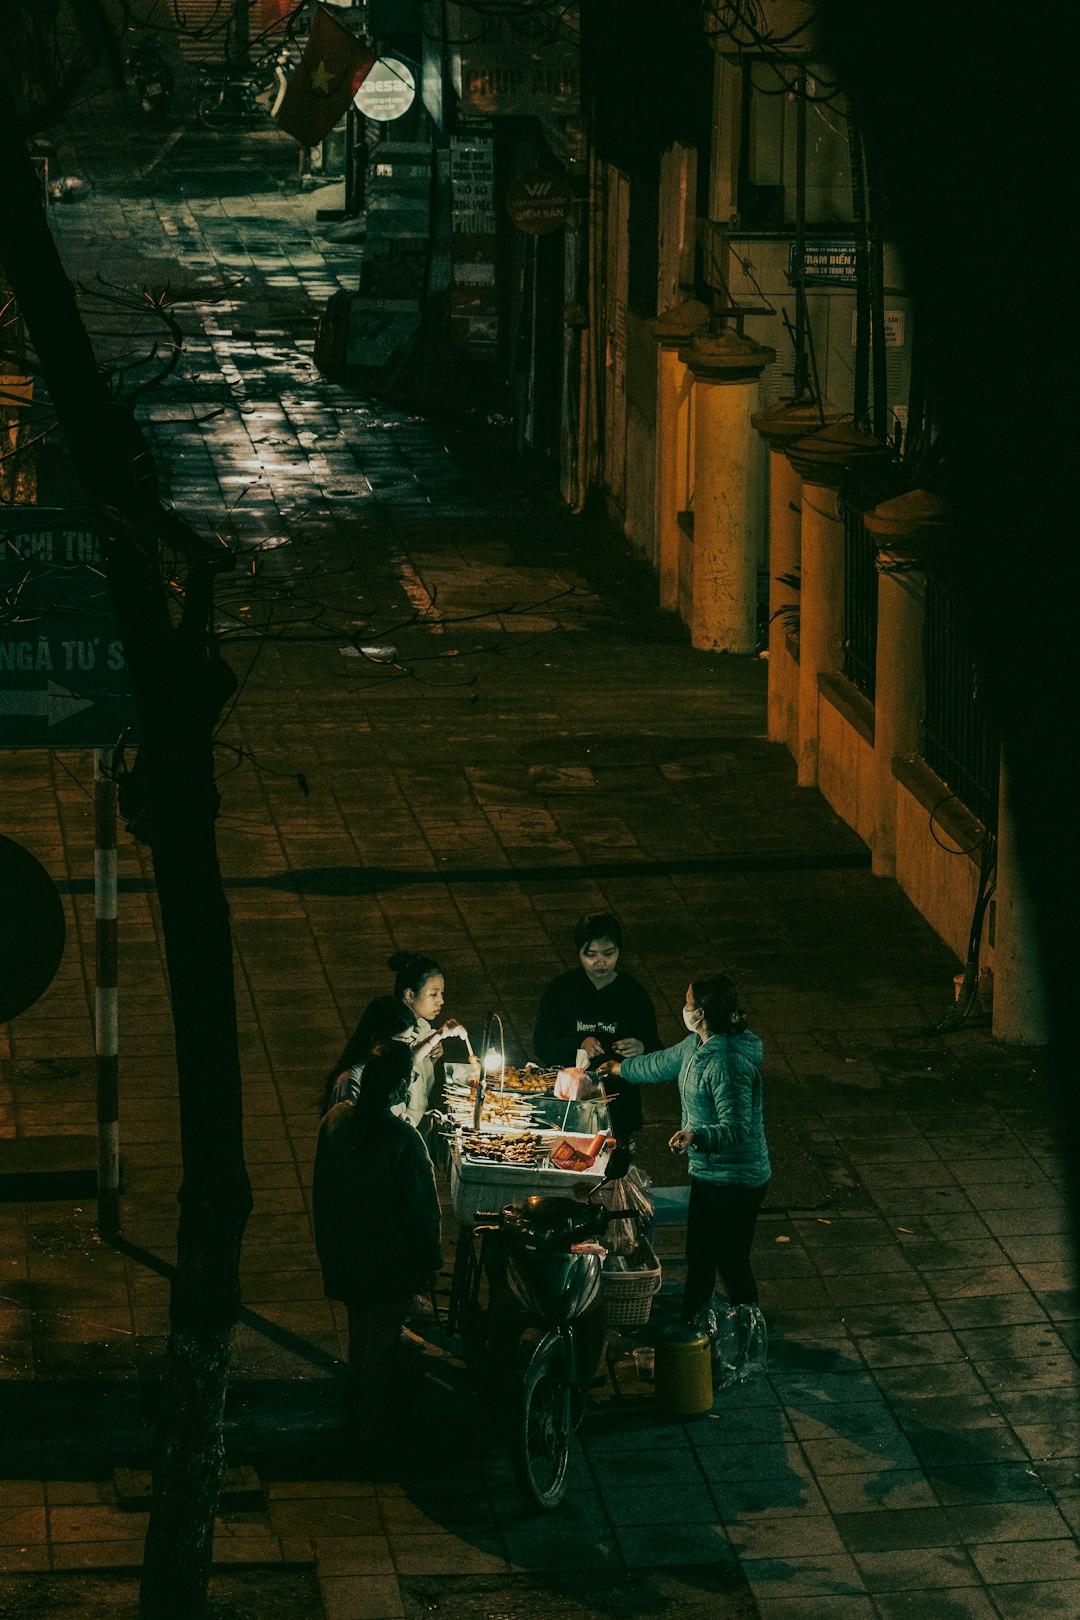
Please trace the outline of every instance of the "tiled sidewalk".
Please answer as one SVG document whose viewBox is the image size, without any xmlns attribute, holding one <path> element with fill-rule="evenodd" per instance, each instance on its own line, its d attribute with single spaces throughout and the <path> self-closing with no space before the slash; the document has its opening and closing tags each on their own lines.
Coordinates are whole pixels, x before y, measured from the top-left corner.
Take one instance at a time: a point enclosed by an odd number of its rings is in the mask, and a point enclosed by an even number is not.
<svg viewBox="0 0 1080 1620">
<path fill-rule="evenodd" d="M 93 202 L 56 220 L 72 266 L 91 268 L 99 255 L 173 261 L 188 275 L 245 269 L 247 289 L 189 312 L 189 362 L 144 411 L 172 498 L 187 516 L 234 533 L 246 565 L 221 591 L 218 623 L 244 689 L 222 732 L 221 855 L 233 910 L 254 1211 L 244 1248 L 245 1317 L 237 1330 L 230 1455 L 259 1464 L 267 1510 L 223 1511 L 217 1558 L 268 1567 L 316 1558 L 330 1620 L 394 1620 L 436 1590 L 451 1617 L 450 1577 L 651 1571 L 670 1611 L 781 1620 L 1019 1619 L 1080 1613 L 1075 1303 L 1069 1285 L 1065 1208 L 1045 1087 L 1020 1054 L 996 1050 L 980 1030 L 934 1036 L 956 966 L 892 885 L 871 877 L 862 847 L 762 738 L 764 665 L 694 653 L 653 610 L 642 566 L 595 524 L 574 520 L 420 420 L 367 404 L 313 372 L 310 304 L 355 273 L 354 248 L 328 247 L 315 226 L 316 200 L 273 189 L 222 199 L 178 192 L 164 163 L 152 200 L 100 177 Z M 323 1298 L 312 1251 L 307 1196 L 320 1079 L 366 999 L 388 988 L 384 958 L 397 946 L 434 950 L 446 965 L 451 1009 L 475 1027 L 496 1006 L 517 1051 L 527 1043 L 539 988 L 570 959 L 569 928 L 582 909 L 616 908 L 628 927 L 627 964 L 650 989 L 671 1040 L 689 973 L 716 963 L 737 975 L 767 1050 L 770 1127 L 778 1171 L 756 1250 L 772 1344 L 769 1381 L 720 1396 L 715 1417 L 682 1426 L 636 1411 L 586 1425 L 569 1502 L 542 1525 L 521 1516 L 484 1411 L 432 1384 L 418 1398 L 419 1435 L 378 1479 L 347 1457 L 337 1436 L 335 1378 L 343 1321 Z M 90 1206 L 0 1204 L 5 1284 L 0 1302 L 0 1570 L 89 1569 L 137 1563 L 144 1518 L 117 1505 L 111 1470 L 138 1457 L 164 1335 L 179 1159 L 163 954 L 145 853 L 121 839 L 123 1253 L 95 1241 Z M 5 827 L 63 880 L 72 940 L 55 986 L 9 1030 L 7 1133 L 92 1133 L 90 757 L 4 756 Z M 665 1175 L 674 1098 L 662 1087 L 649 1097 L 642 1159 Z M 277 331 L 254 340 L 255 312 L 277 308 Z M 356 656 L 370 642 L 397 648 L 392 664 Z"/>
</svg>

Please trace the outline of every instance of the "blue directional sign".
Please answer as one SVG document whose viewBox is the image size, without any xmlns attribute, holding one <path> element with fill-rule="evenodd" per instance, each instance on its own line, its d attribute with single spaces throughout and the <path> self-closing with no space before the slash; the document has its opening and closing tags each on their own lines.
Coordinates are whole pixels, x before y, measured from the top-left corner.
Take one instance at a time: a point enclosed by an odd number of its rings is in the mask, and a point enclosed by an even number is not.
<svg viewBox="0 0 1080 1620">
<path fill-rule="evenodd" d="M 78 510 L 32 506 L 0 506 L 0 747 L 73 748 L 108 746 L 135 725 L 136 715 L 121 637 L 108 597 L 92 515 Z"/>
</svg>

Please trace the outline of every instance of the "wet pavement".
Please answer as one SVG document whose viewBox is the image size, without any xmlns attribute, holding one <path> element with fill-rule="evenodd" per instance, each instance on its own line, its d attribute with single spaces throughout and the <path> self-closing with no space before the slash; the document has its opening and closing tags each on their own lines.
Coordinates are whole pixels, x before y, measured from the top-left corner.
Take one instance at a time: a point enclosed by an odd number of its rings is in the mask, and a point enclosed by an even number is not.
<svg viewBox="0 0 1080 1620">
<path fill-rule="evenodd" d="M 90 201 L 52 214 L 71 272 L 126 287 L 150 266 L 172 286 L 187 339 L 181 365 L 140 404 L 170 498 L 190 521 L 230 536 L 242 560 L 217 599 L 217 631 L 243 685 L 220 730 L 222 862 L 234 918 L 253 1210 L 227 1425 L 230 1461 L 256 1467 L 264 1502 L 221 1506 L 218 1565 L 257 1572 L 314 1566 L 329 1620 L 658 1614 L 801 1620 L 977 1619 L 1080 1614 L 1080 1433 L 1076 1413 L 1076 1302 L 1070 1286 L 1064 1198 L 1046 1087 L 1028 1055 L 995 1046 L 981 1027 L 939 1034 L 957 965 L 893 884 L 871 877 L 866 851 L 764 736 L 765 664 L 693 652 L 655 605 L 650 572 L 599 520 L 568 515 L 478 416 L 433 423 L 326 381 L 311 366 L 316 307 L 357 276 L 357 247 L 328 241 L 315 214 L 339 194 L 296 191 L 290 144 L 269 133 L 227 142 L 194 133 L 140 154 L 144 179 L 133 182 L 109 131 L 84 129 L 72 154 L 97 183 Z M 385 959 L 397 947 L 434 951 L 446 968 L 449 1010 L 475 1028 L 498 1008 L 513 1052 L 524 1055 L 540 988 L 573 958 L 568 935 L 579 912 L 614 907 L 627 927 L 626 963 L 655 997 L 663 1036 L 676 1040 L 686 979 L 706 966 L 732 971 L 766 1047 L 769 1125 L 777 1170 L 755 1249 L 771 1343 L 769 1378 L 718 1396 L 714 1416 L 684 1425 L 654 1416 L 644 1388 L 622 1404 L 604 1391 L 583 1430 L 567 1504 L 541 1523 L 520 1513 L 491 1415 L 449 1358 L 430 1357 L 393 1459 L 376 1467 L 349 1454 L 337 1424 L 343 1316 L 322 1297 L 309 1228 L 310 1168 L 321 1079 L 367 998 L 389 988 Z M 163 953 L 146 852 L 120 839 L 122 1245 L 98 1242 L 89 1203 L 0 1203 L 5 1281 L 0 1298 L 0 1605 L 39 1573 L 136 1567 L 146 1515 L 118 1491 L 115 1468 L 142 1468 L 165 1332 L 179 1155 Z M 92 1135 L 92 760 L 88 754 L 5 754 L 5 827 L 62 881 L 71 939 L 58 979 L 39 1004 L 8 1028 L 4 1132 L 20 1136 Z M 651 1090 L 640 1158 L 660 1181 L 677 1181 L 664 1145 L 675 1115 L 671 1088 Z M 134 315 L 93 302 L 101 353 L 124 353 Z M 662 1229 L 666 1314 L 680 1285 L 680 1227 Z"/>
</svg>

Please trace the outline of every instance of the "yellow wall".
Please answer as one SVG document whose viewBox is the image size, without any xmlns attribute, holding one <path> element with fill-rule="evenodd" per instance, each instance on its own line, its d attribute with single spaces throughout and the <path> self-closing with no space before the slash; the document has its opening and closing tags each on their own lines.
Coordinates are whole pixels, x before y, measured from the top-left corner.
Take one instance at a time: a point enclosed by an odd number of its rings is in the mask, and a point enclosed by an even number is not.
<svg viewBox="0 0 1080 1620">
<path fill-rule="evenodd" d="M 819 692 L 819 730 L 818 783 L 821 793 L 836 812 L 865 842 L 869 843 L 874 825 L 873 747 L 845 717 L 824 692 Z"/>
<path fill-rule="evenodd" d="M 978 886 L 978 867 L 976 859 L 968 855 L 948 853 L 935 840 L 930 824 L 930 811 L 902 784 L 897 781 L 897 842 L 896 873 L 897 881 L 919 911 L 962 962 L 966 958 L 968 937 Z M 934 823 L 943 843 L 953 847 L 953 841 Z"/>
<path fill-rule="evenodd" d="M 627 356 L 626 445 L 623 524 L 627 537 L 644 552 L 654 567 L 659 565 L 657 528 L 655 518 L 656 477 L 657 342 L 643 318 L 627 311 Z"/>
</svg>

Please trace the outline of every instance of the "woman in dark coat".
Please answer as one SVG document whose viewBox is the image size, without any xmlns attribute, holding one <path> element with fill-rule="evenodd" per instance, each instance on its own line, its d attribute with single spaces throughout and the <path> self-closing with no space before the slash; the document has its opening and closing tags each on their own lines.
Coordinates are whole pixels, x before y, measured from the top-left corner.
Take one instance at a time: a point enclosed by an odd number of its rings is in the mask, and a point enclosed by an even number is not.
<svg viewBox="0 0 1080 1620">
<path fill-rule="evenodd" d="M 655 1011 L 648 993 L 632 975 L 617 969 L 623 936 L 620 920 L 611 912 L 594 912 L 580 917 L 573 934 L 580 965 L 550 981 L 541 998 L 533 1039 L 533 1050 L 541 1065 L 574 1066 L 578 1050 L 584 1050 L 592 1069 L 605 1059 L 619 1060 L 658 1050 L 660 1046 Z M 642 1123 L 641 1100 L 635 1088 L 624 1088 L 611 1104 L 611 1122 L 618 1146 L 607 1171 L 610 1177 L 623 1174 L 628 1164 L 631 1139 Z"/>
<path fill-rule="evenodd" d="M 403 1324 L 413 1296 L 427 1288 L 432 1274 L 441 1267 L 439 1205 L 431 1159 L 419 1131 L 392 1110 L 406 1098 L 413 1063 L 409 1048 L 395 1040 L 373 1050 L 363 1068 L 357 1101 L 339 1103 L 323 1118 L 317 1143 L 312 1196 L 315 1240 L 327 1297 L 344 1302 L 348 1308 L 350 1370 L 362 1437 L 372 1437 L 390 1416 L 394 1365 Z"/>
<path fill-rule="evenodd" d="M 338 1102 L 358 1100 L 363 1066 L 375 1048 L 391 1040 L 410 1036 L 416 1024 L 412 1016 L 397 998 L 390 994 L 376 998 L 368 1005 L 338 1059 L 327 1074 L 320 1104 L 320 1117 Z M 406 1038 L 403 1043 L 411 1047 L 411 1041 Z"/>
<path fill-rule="evenodd" d="M 404 1105 L 405 1116 L 420 1129 L 441 1080 L 442 1041 L 448 1038 L 468 1039 L 464 1028 L 455 1018 L 436 1023 L 444 1003 L 445 981 L 441 967 L 433 958 L 413 952 L 397 952 L 387 962 L 394 974 L 394 994 L 376 997 L 365 1010 L 331 1074 L 323 1098 L 342 1101 L 349 1091 L 346 1070 L 362 1064 L 375 1041 L 398 1038 L 413 1050 L 413 1070 Z"/>
</svg>

